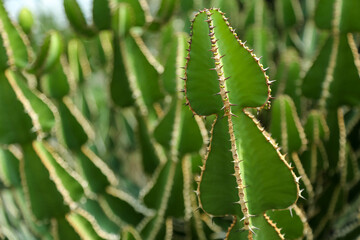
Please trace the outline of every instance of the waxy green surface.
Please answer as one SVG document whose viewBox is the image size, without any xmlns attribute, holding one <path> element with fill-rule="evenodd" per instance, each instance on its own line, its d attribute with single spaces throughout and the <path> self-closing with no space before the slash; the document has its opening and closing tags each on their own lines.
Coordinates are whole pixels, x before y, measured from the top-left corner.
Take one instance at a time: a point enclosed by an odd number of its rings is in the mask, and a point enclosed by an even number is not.
<svg viewBox="0 0 360 240">
<path fill-rule="evenodd" d="M 270 209 L 283 209 L 288 207 L 297 200 L 298 186 L 295 180 L 295 176 L 276 147 L 274 142 L 264 130 L 254 116 L 244 110 L 246 107 L 261 108 L 266 104 L 270 96 L 269 80 L 257 58 L 235 35 L 221 12 L 215 9 L 205 10 L 196 15 L 193 23 L 188 60 L 186 68 L 186 96 L 191 109 L 198 115 L 217 115 L 211 131 L 211 139 L 197 192 L 201 206 L 209 215 L 222 216 L 229 214 L 238 216 L 241 220 L 244 211 L 251 215 L 259 215 Z M 250 217 L 250 230 L 254 226 L 263 225 L 264 218 L 258 221 Z M 241 176 L 234 176 L 235 169 L 239 166 Z M 218 95 L 220 88 L 224 88 L 226 96 L 222 97 L 223 93 Z M 238 188 L 242 189 L 245 195 L 239 200 L 240 192 Z M 215 61 L 217 55 L 222 56 L 219 63 Z M 236 178 L 241 178 L 242 183 L 238 186 Z M 244 208 L 239 202 L 246 202 Z M 224 105 L 228 101 L 233 105 Z M 272 226 L 270 231 L 277 231 Z M 217 65 L 216 71 L 212 70 Z"/>
</svg>

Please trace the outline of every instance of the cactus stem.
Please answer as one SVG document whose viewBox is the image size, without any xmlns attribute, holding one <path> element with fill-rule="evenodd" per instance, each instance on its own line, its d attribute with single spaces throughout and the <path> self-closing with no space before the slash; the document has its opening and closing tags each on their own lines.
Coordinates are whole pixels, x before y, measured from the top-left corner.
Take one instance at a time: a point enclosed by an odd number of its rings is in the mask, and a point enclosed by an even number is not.
<svg viewBox="0 0 360 240">
<path fill-rule="evenodd" d="M 236 146 L 236 139 L 234 133 L 233 124 L 231 118 L 232 116 L 237 117 L 235 114 L 231 113 L 230 104 L 227 94 L 228 92 L 225 85 L 225 80 L 229 78 L 229 77 L 225 79 L 224 73 L 222 69 L 223 65 L 219 56 L 220 56 L 216 42 L 215 33 L 212 26 L 213 26 L 212 20 L 210 16 L 210 11 L 207 10 L 208 22 L 211 40 L 212 44 L 211 50 L 213 53 L 213 58 L 215 61 L 215 69 L 217 73 L 219 82 L 220 92 L 221 97 L 223 101 L 223 108 L 226 112 L 221 117 L 227 117 L 228 121 L 230 138 L 231 143 L 231 147 L 230 151 L 232 152 L 234 163 L 234 175 L 236 179 L 239 199 L 240 200 L 235 203 L 239 204 L 243 213 L 245 218 L 244 221 L 245 229 L 249 230 L 250 220 L 248 208 L 245 201 L 244 197 L 245 195 L 243 185 L 243 181 L 241 177 L 240 168 L 240 161 L 238 157 Z M 230 31 L 234 33 L 234 30 L 229 26 Z M 251 235 L 251 233 L 248 234 Z"/>
</svg>

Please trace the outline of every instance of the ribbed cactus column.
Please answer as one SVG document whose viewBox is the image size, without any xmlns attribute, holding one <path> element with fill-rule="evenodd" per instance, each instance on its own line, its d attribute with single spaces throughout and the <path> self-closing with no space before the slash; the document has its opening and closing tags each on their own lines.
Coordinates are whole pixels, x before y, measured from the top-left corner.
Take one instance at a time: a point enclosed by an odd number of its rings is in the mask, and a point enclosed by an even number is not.
<svg viewBox="0 0 360 240">
<path fill-rule="evenodd" d="M 281 232 L 264 212 L 269 209 L 282 209 L 287 208 L 297 200 L 299 190 L 296 177 L 280 152 L 274 141 L 251 113 L 251 108 L 259 110 L 268 105 L 270 96 L 270 82 L 260 61 L 245 44 L 239 39 L 222 12 L 216 9 L 205 9 L 197 14 L 192 23 L 192 29 L 189 53 L 187 59 L 185 81 L 185 91 L 187 102 L 194 113 L 202 116 L 213 115 L 217 116 L 212 126 L 210 143 L 201 175 L 197 191 L 200 206 L 209 214 L 215 216 L 234 215 L 234 222 L 227 235 L 227 239 L 283 239 Z"/>
</svg>

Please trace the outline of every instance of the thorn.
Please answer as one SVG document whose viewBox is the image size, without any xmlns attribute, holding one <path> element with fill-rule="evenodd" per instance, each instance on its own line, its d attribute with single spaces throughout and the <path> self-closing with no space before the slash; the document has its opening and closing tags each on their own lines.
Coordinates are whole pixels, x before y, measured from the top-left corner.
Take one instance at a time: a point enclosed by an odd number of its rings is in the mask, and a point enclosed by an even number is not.
<svg viewBox="0 0 360 240">
<path fill-rule="evenodd" d="M 222 94 L 219 92 L 217 93 L 215 93 L 214 96 Z"/>
<path fill-rule="evenodd" d="M 220 109 L 223 110 L 224 110 L 225 106 L 225 105 Z"/>
<path fill-rule="evenodd" d="M 187 60 L 189 60 L 191 58 L 188 56 L 184 58 Z"/>
<path fill-rule="evenodd" d="M 293 208 L 291 207 L 289 207 L 289 209 L 291 217 L 293 217 L 293 211 L 292 213 Z"/>
<path fill-rule="evenodd" d="M 226 54 L 225 54 L 221 56 L 220 59 L 224 57 Z"/>
<path fill-rule="evenodd" d="M 236 104 L 231 104 L 230 102 L 230 106 L 239 106 Z"/>
<path fill-rule="evenodd" d="M 225 91 L 226 94 L 230 92 L 231 91 Z"/>
<path fill-rule="evenodd" d="M 224 81 L 228 80 L 231 76 L 230 76 L 226 78 L 225 77 Z"/>
<path fill-rule="evenodd" d="M 245 215 L 243 218 L 239 220 L 240 222 L 246 219 Z"/>
<path fill-rule="evenodd" d="M 209 27 L 211 30 L 215 28 L 215 26 L 211 25 L 213 26 L 209 26 Z"/>
<path fill-rule="evenodd" d="M 180 92 L 185 92 L 185 89 L 181 89 Z"/>
<path fill-rule="evenodd" d="M 195 209 L 194 212 L 199 211 L 200 211 L 200 207 L 199 207 Z"/>
<path fill-rule="evenodd" d="M 267 67 L 262 70 L 266 71 L 270 68 L 268 67 Z"/>
<path fill-rule="evenodd" d="M 271 80 L 267 82 L 269 83 L 267 84 L 273 84 L 271 83 L 276 82 L 276 80 Z"/>
<path fill-rule="evenodd" d="M 186 78 L 184 77 L 180 77 L 180 79 L 186 81 Z"/>
<path fill-rule="evenodd" d="M 214 32 L 211 32 L 211 33 L 207 35 L 211 36 L 209 37 L 214 36 Z"/>
<path fill-rule="evenodd" d="M 183 67 L 179 67 L 182 69 L 186 69 L 185 66 Z"/>
<path fill-rule="evenodd" d="M 256 234 L 252 228 L 255 228 L 253 227 L 249 227 L 249 229 L 255 236 Z"/>
<path fill-rule="evenodd" d="M 238 117 L 238 116 L 232 113 L 231 114 L 232 116 L 237 117 Z"/>
<path fill-rule="evenodd" d="M 189 106 L 189 102 L 185 102 L 184 104 L 185 106 Z"/>
<path fill-rule="evenodd" d="M 203 21 L 207 22 L 211 22 L 213 20 L 210 19 L 208 19 Z"/>
<path fill-rule="evenodd" d="M 295 180 L 298 184 L 299 182 L 299 180 L 303 177 L 301 176 L 297 177 L 295 177 Z"/>
<path fill-rule="evenodd" d="M 208 70 L 216 70 L 216 68 L 211 68 Z"/>
<path fill-rule="evenodd" d="M 247 42 L 248 41 L 244 41 L 243 44 L 246 44 Z"/>
<path fill-rule="evenodd" d="M 299 192 L 299 197 L 305 200 L 307 199 L 300 194 L 305 190 L 303 189 L 301 189 Z"/>
</svg>

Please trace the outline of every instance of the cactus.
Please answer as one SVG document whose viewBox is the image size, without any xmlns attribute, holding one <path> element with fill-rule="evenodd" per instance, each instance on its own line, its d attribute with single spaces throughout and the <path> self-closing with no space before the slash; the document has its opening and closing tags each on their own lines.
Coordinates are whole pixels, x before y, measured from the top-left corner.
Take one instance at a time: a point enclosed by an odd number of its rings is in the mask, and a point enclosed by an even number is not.
<svg viewBox="0 0 360 240">
<path fill-rule="evenodd" d="M 354 0 L 311 1 L 287 0 L 264 1 L 198 0 L 176 1 L 120 0 L 92 1 L 91 19 L 86 18 L 78 0 L 63 0 L 64 10 L 69 26 L 49 26 L 50 21 L 38 21 L 43 18 L 24 8 L 14 20 L 0 0 L 0 239 L 11 239 L 256 239 L 355 239 L 359 234 L 360 138 L 359 83 L 359 24 L 355 19 L 359 12 L 359 2 Z"/>
<path fill-rule="evenodd" d="M 185 91 L 189 107 L 197 114 L 203 116 L 216 114 L 216 119 L 213 123 L 208 151 L 202 171 L 197 191 L 200 205 L 207 213 L 216 216 L 229 214 L 235 216 L 233 225 L 229 231 L 227 238 L 243 237 L 248 236 L 249 239 L 265 236 L 267 231 L 272 232 L 272 237 L 283 238 L 279 231 L 271 222 L 264 212 L 269 209 L 281 209 L 289 207 L 297 200 L 298 194 L 297 178 L 292 171 L 268 134 L 247 108 L 256 108 L 260 110 L 267 102 L 270 96 L 269 79 L 258 59 L 237 36 L 222 12 L 216 9 L 204 10 L 194 17 L 185 78 L 186 86 Z M 258 149 L 251 153 L 246 150 L 256 141 Z M 242 231 L 235 234 L 234 227 Z M 258 169 L 259 173 L 250 169 Z M 257 232 L 257 228 L 264 229 Z M 277 175 L 276 179 L 270 177 Z M 226 209 L 220 206 L 228 206 Z M 268 177 L 264 176 L 265 171 Z"/>
</svg>

